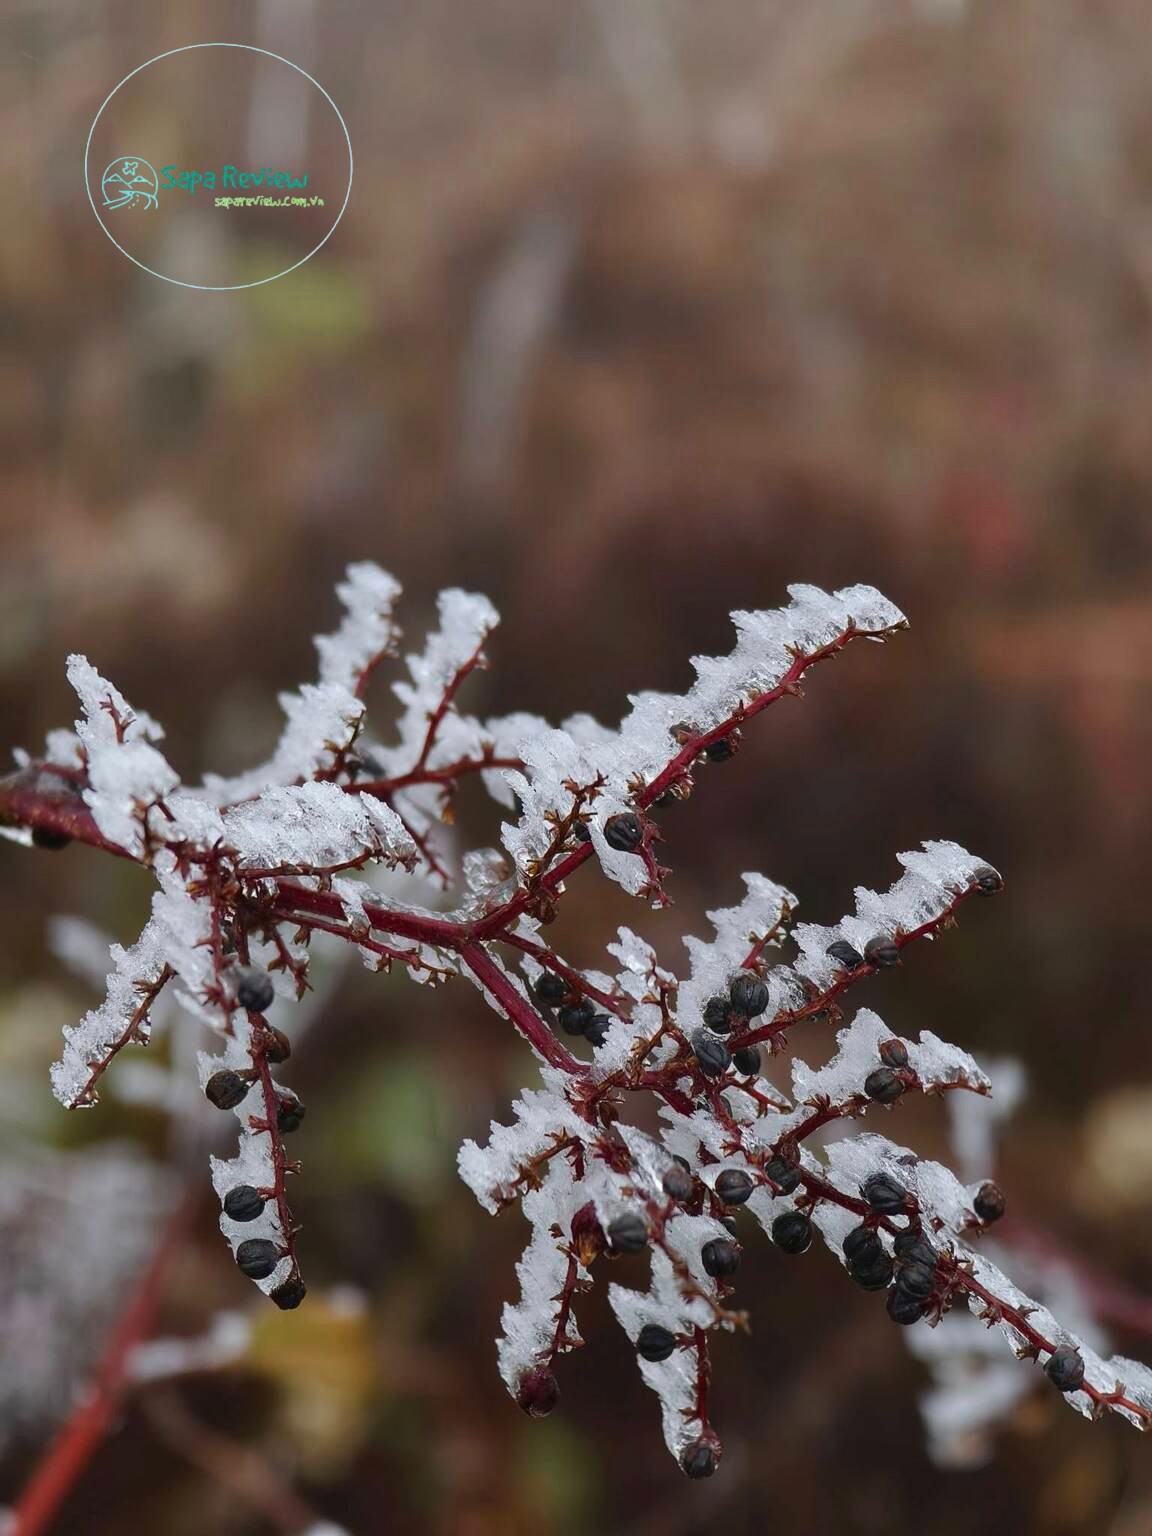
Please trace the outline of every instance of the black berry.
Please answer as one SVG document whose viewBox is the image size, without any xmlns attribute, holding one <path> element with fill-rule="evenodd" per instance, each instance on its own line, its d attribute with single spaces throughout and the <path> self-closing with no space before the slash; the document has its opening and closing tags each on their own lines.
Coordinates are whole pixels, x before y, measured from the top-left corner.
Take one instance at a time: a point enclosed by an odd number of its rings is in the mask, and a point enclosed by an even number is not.
<svg viewBox="0 0 1152 1536">
<path fill-rule="evenodd" d="M 293 1310 L 300 1306 L 307 1293 L 306 1285 L 298 1274 L 293 1274 L 270 1292 L 270 1298 L 280 1310 Z"/>
<path fill-rule="evenodd" d="M 861 1187 L 861 1194 L 872 1209 L 883 1214 L 894 1214 L 903 1211 L 907 1201 L 907 1190 L 887 1174 L 881 1172 L 871 1175 Z"/>
<path fill-rule="evenodd" d="M 701 1259 L 705 1273 L 714 1278 L 727 1278 L 735 1273 L 740 1264 L 740 1249 L 736 1242 L 723 1238 L 714 1238 L 704 1244 L 701 1251 Z"/>
<path fill-rule="evenodd" d="M 905 1092 L 906 1084 L 890 1068 L 880 1067 L 869 1074 L 864 1083 L 864 1090 L 868 1097 L 879 1103 L 887 1105 L 893 1103 Z"/>
<path fill-rule="evenodd" d="M 880 968 L 888 968 L 899 964 L 899 948 L 891 938 L 884 936 L 877 936 L 868 941 L 865 947 L 863 957 L 869 965 Z"/>
<path fill-rule="evenodd" d="M 891 1258 L 884 1252 L 879 1257 L 866 1262 L 854 1261 L 849 1264 L 849 1273 L 852 1279 L 865 1290 L 885 1290 L 891 1281 L 894 1267 Z"/>
<path fill-rule="evenodd" d="M 918 1231 L 904 1230 L 895 1236 L 893 1245 L 897 1257 L 906 1264 L 925 1265 L 933 1269 L 936 1264 L 938 1257 L 937 1251 L 923 1234 Z"/>
<path fill-rule="evenodd" d="M 643 837 L 643 827 L 638 817 L 633 812 L 622 812 L 608 818 L 604 824 L 603 833 L 607 844 L 615 850 L 625 852 L 634 852 L 641 844 Z"/>
<path fill-rule="evenodd" d="M 757 1017 L 765 1012 L 769 1000 L 769 988 L 762 978 L 752 972 L 742 972 L 731 981 L 729 992 L 732 1006 L 735 1011 L 746 1018 Z"/>
<path fill-rule="evenodd" d="M 838 940 L 827 947 L 826 954 L 845 970 L 850 971 L 855 970 L 863 964 L 863 957 L 857 949 L 846 940 Z"/>
<path fill-rule="evenodd" d="M 264 1211 L 265 1199 L 254 1187 L 247 1185 L 238 1185 L 227 1192 L 222 1203 L 225 1214 L 233 1220 L 240 1222 L 247 1222 L 255 1219 Z"/>
<path fill-rule="evenodd" d="M 751 1177 L 741 1169 L 726 1169 L 718 1175 L 714 1186 L 716 1194 L 724 1204 L 731 1206 L 743 1204 L 748 1200 L 755 1186 Z"/>
<path fill-rule="evenodd" d="M 730 760 L 735 754 L 738 749 L 739 738 L 734 737 L 722 737 L 710 743 L 705 749 L 704 755 L 710 762 L 722 762 Z"/>
<path fill-rule="evenodd" d="M 851 1230 L 843 1240 L 842 1251 L 850 1264 L 859 1261 L 866 1263 L 883 1254 L 883 1247 L 875 1231 L 869 1227 L 861 1225 Z"/>
<path fill-rule="evenodd" d="M 974 889 L 978 895 L 989 896 L 1000 892 L 1003 888 L 1004 883 L 1000 873 L 990 866 L 984 865 L 975 870 L 972 877 Z"/>
<path fill-rule="evenodd" d="M 595 1047 L 602 1046 L 607 1036 L 611 1023 L 611 1017 L 606 1014 L 596 1014 L 588 1021 L 583 1031 L 586 1039 Z"/>
<path fill-rule="evenodd" d="M 691 1038 L 691 1045 L 701 1071 L 707 1077 L 717 1077 L 723 1074 L 731 1064 L 731 1053 L 721 1040 L 702 1029 L 694 1032 Z"/>
<path fill-rule="evenodd" d="M 45 827 L 37 827 L 31 829 L 31 839 L 33 846 L 46 850 L 58 850 L 64 848 L 73 841 L 71 835 L 65 832 Z"/>
<path fill-rule="evenodd" d="M 555 1409 L 560 1395 L 558 1383 L 552 1371 L 541 1366 L 527 1373 L 521 1380 L 517 1396 L 518 1404 L 524 1412 L 533 1417 L 546 1417 Z"/>
<path fill-rule="evenodd" d="M 210 1076 L 205 1085 L 204 1092 L 209 1101 L 217 1108 L 227 1110 L 237 1107 L 247 1095 L 252 1085 L 251 1079 L 243 1077 L 236 1071 L 225 1069 L 216 1072 Z"/>
<path fill-rule="evenodd" d="M 889 1292 L 886 1303 L 888 1314 L 892 1321 L 904 1326 L 909 1326 L 922 1318 L 927 1308 L 927 1301 L 910 1293 L 898 1282 Z"/>
<path fill-rule="evenodd" d="M 694 1192 L 694 1180 L 690 1172 L 678 1163 L 673 1163 L 664 1173 L 662 1181 L 663 1190 L 670 1198 L 681 1204 L 691 1200 Z"/>
<path fill-rule="evenodd" d="M 267 1278 L 273 1272 L 280 1260 L 281 1252 L 274 1242 L 266 1239 L 249 1239 L 239 1244 L 235 1251 L 235 1261 L 242 1272 L 251 1279 L 256 1280 Z"/>
<path fill-rule="evenodd" d="M 558 1022 L 565 1033 L 575 1036 L 583 1034 L 595 1014 L 594 1005 L 586 998 L 581 998 L 575 1003 L 566 1005 L 560 1008 L 557 1015 Z"/>
<path fill-rule="evenodd" d="M 760 1072 L 762 1061 L 760 1049 L 754 1045 L 738 1048 L 732 1055 L 733 1064 L 738 1072 L 747 1076 L 754 1076 Z"/>
<path fill-rule="evenodd" d="M 880 1043 L 878 1050 L 880 1059 L 885 1066 L 895 1069 L 902 1069 L 908 1065 L 908 1053 L 905 1043 L 897 1038 L 891 1038 Z"/>
<path fill-rule="evenodd" d="M 1049 1379 L 1058 1390 L 1066 1393 L 1078 1390 L 1083 1383 L 1085 1371 L 1083 1358 L 1075 1347 L 1068 1345 L 1060 1345 L 1051 1355 L 1044 1368 Z"/>
<path fill-rule="evenodd" d="M 235 995 L 238 1006 L 253 1012 L 263 1012 L 271 1005 L 274 995 L 274 989 L 272 979 L 268 972 L 256 967 L 243 967 L 236 972 Z"/>
<path fill-rule="evenodd" d="M 277 1107 L 277 1124 L 280 1131 L 286 1134 L 297 1131 L 306 1113 L 305 1107 L 294 1095 L 282 1097 L 279 1101 Z"/>
<path fill-rule="evenodd" d="M 718 1460 L 714 1447 L 705 1441 L 701 1440 L 696 1442 L 686 1450 L 681 1459 L 681 1468 L 690 1479 L 697 1480 L 710 1477 L 716 1472 Z"/>
<path fill-rule="evenodd" d="M 1006 1198 L 1003 1191 L 996 1183 L 989 1181 L 983 1184 L 977 1192 L 973 1204 L 975 1212 L 982 1222 L 989 1224 L 997 1221 L 1004 1215 L 1006 1207 Z"/>
<path fill-rule="evenodd" d="M 732 1016 L 732 1004 L 726 995 L 718 995 L 709 999 L 704 1007 L 702 1016 L 704 1024 L 710 1029 L 719 1034 L 729 1034 L 733 1024 Z"/>
<path fill-rule="evenodd" d="M 782 1194 L 791 1194 L 801 1183 L 801 1172 L 798 1166 L 791 1165 L 783 1158 L 778 1156 L 771 1159 L 765 1166 L 765 1174 Z"/>
<path fill-rule="evenodd" d="M 805 1252 L 812 1242 L 811 1223 L 807 1215 L 799 1211 L 789 1210 L 776 1217 L 771 1226 L 771 1237 L 776 1246 L 786 1253 L 795 1255 Z"/>
<path fill-rule="evenodd" d="M 676 1336 L 667 1329 L 657 1324 L 648 1324 L 642 1328 L 636 1340 L 636 1351 L 644 1360 L 654 1363 L 661 1362 L 669 1358 L 676 1348 Z"/>
<path fill-rule="evenodd" d="M 896 1281 L 909 1295 L 923 1299 L 927 1298 L 933 1290 L 935 1278 L 935 1266 L 917 1262 L 903 1262 Z"/>
<path fill-rule="evenodd" d="M 537 999 L 546 1006 L 555 1006 L 563 1001 L 571 989 L 569 983 L 562 977 L 552 972 L 545 971 L 538 976 L 533 984 L 533 990 Z"/>
<path fill-rule="evenodd" d="M 648 1245 L 648 1231 L 646 1221 L 637 1213 L 628 1212 L 614 1219 L 607 1229 L 607 1236 L 610 1247 L 615 1253 L 632 1253 L 641 1251 Z"/>
</svg>

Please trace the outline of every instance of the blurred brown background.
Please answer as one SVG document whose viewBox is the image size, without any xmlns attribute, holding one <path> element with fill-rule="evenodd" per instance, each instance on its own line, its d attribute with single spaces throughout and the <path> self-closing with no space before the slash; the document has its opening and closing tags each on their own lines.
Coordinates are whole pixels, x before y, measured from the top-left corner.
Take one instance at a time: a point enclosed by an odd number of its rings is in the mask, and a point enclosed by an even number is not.
<svg viewBox="0 0 1152 1536">
<path fill-rule="evenodd" d="M 471 708 L 619 716 L 630 688 L 686 686 L 688 654 L 727 647 L 729 608 L 775 605 L 788 581 L 874 582 L 908 611 L 913 632 L 885 650 L 860 648 L 771 715 L 669 830 L 677 908 L 654 919 L 587 878 L 572 890 L 557 942 L 592 964 L 619 920 L 644 928 L 675 964 L 678 936 L 739 895 L 739 872 L 760 868 L 797 890 L 806 916 L 834 920 L 856 883 L 889 884 L 896 851 L 935 835 L 964 841 L 1004 870 L 1009 889 L 867 997 L 902 1032 L 927 1026 L 976 1050 L 1022 1057 L 1032 1088 L 1003 1145 L 1010 1218 L 1148 1294 L 1152 1132 L 1147 1009 L 1152 725 L 1152 13 L 1138 0 L 743 0 L 704 6 L 665 0 L 180 3 L 12 0 L 4 7 L 0 151 L 4 163 L 0 703 L 4 741 L 31 747 L 74 714 L 62 660 L 78 648 L 168 727 L 173 759 L 192 777 L 258 760 L 276 737 L 275 691 L 311 675 L 310 635 L 333 622 L 332 582 L 350 558 L 376 558 L 406 583 L 405 631 L 416 640 L 440 585 L 488 591 L 504 618 Z M 728 1453 L 713 1483 L 687 1486 L 660 1444 L 656 1408 L 599 1293 L 581 1312 L 588 1346 L 564 1365 L 562 1412 L 530 1424 L 503 1395 L 491 1343 L 525 1229 L 516 1212 L 492 1221 L 454 1177 L 454 1147 L 499 1115 L 531 1066 L 465 987 L 436 993 L 351 971 L 325 1005 L 290 1071 L 309 1106 L 297 1199 L 312 1297 L 298 1315 L 266 1317 L 242 1363 L 165 1388 L 176 1425 L 140 1390 L 59 1522 L 60 1536 L 260 1536 L 279 1529 L 190 1457 L 180 1414 L 259 1454 L 318 1511 L 354 1532 L 577 1533 L 1035 1533 L 1134 1536 L 1152 1529 L 1147 1443 L 1117 1420 L 1092 1429 L 1043 1392 L 1028 1401 L 981 1472 L 940 1471 L 926 1458 L 914 1397 L 925 1379 L 879 1311 L 823 1253 L 791 1265 L 751 1242 L 741 1280 L 756 1332 L 717 1347 L 716 1416 Z M 289 278 L 238 294 L 182 291 L 136 270 L 96 225 L 79 171 L 95 108 L 125 71 L 164 49 L 220 36 L 285 53 L 323 82 L 349 122 L 357 169 L 349 210 L 325 250 Z M 35 856 L 0 845 L 0 1060 L 6 1085 L 0 1185 L 43 1156 L 84 1160 L 112 1136 L 162 1160 L 164 1117 L 108 1096 L 94 1116 L 66 1117 L 47 1088 L 59 1027 L 95 1001 L 47 950 L 47 917 L 73 911 L 130 940 L 148 901 L 145 879 L 81 850 Z M 0 1439 L 0 1503 L 31 1467 L 96 1332 L 74 1297 L 71 1328 Z M 229 1268 L 206 1195 L 164 1315 L 165 1333 L 199 1334 L 216 1308 L 252 1309 L 251 1293 Z M 938 1106 L 916 1106 L 891 1133 L 946 1154 Z M 465 836 L 493 842 L 497 813 L 475 789 L 460 804 Z M 91 1276 L 95 1316 L 106 1259 L 60 1243 L 59 1268 Z M 1117 1347 L 1150 1359 L 1152 1336 L 1114 1327 Z M 0 1191 L 11 1254 L 28 1223 Z M 114 1220 L 90 1239 L 115 1248 Z"/>
</svg>

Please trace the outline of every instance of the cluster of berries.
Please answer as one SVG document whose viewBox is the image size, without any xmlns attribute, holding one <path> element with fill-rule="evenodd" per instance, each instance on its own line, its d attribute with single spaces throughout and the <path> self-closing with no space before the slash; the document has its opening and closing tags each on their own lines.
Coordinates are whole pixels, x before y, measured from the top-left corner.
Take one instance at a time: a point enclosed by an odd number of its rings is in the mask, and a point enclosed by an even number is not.
<svg viewBox="0 0 1152 1536">
<path fill-rule="evenodd" d="M 744 1076 L 757 1076 L 761 1067 L 761 1053 L 756 1045 L 742 1046 L 732 1053 L 722 1037 L 766 1012 L 769 999 L 769 990 L 764 980 L 753 971 L 741 971 L 732 980 L 727 994 L 717 994 L 707 1001 L 703 1010 L 703 1027 L 694 1031 L 689 1041 L 701 1072 L 708 1077 L 721 1077 L 732 1065 Z"/>
<path fill-rule="evenodd" d="M 274 991 L 270 975 L 257 967 L 239 967 L 234 976 L 235 1003 L 257 1017 L 253 1046 L 269 1064 L 277 1065 L 288 1059 L 291 1047 L 286 1035 L 263 1020 L 263 1013 L 272 1003 Z M 246 1070 L 222 1069 L 210 1075 L 203 1090 L 210 1103 L 222 1110 L 234 1110 L 243 1102 L 260 1075 L 255 1067 Z M 241 1241 L 234 1250 L 235 1263 L 248 1278 L 258 1281 L 270 1277 L 285 1254 L 283 1249 L 270 1239 L 255 1238 Z M 222 1210 L 232 1221 L 243 1223 L 257 1220 L 275 1195 L 275 1191 L 241 1183 L 228 1190 L 222 1200 Z M 300 1127 L 306 1110 L 294 1093 L 276 1087 L 276 1131 L 287 1135 Z M 269 1294 L 277 1306 L 287 1311 L 299 1307 L 306 1294 L 306 1286 L 295 1270 Z"/>
<path fill-rule="evenodd" d="M 611 1017 L 605 1013 L 598 1013 L 590 999 L 582 995 L 572 983 L 556 973 L 545 971 L 540 974 L 533 985 L 535 997 L 548 1017 L 553 1018 L 563 1032 L 571 1036 L 585 1038 L 596 1048 L 603 1044 L 611 1023 Z"/>
</svg>

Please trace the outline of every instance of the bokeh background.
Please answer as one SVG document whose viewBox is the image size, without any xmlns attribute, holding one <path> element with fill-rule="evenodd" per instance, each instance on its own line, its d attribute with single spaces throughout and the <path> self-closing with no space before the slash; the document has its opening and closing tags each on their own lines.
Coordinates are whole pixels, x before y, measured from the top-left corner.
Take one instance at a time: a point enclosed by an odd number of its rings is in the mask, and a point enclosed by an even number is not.
<svg viewBox="0 0 1152 1536">
<path fill-rule="evenodd" d="M 236 0 L 7 0 L 2 27 L 0 690 L 3 741 L 31 747 L 73 715 L 62 659 L 78 648 L 167 726 L 174 759 L 190 777 L 259 760 L 277 735 L 276 691 L 311 675 L 310 635 L 333 622 L 332 583 L 349 559 L 376 558 L 406 583 L 405 632 L 417 640 L 441 585 L 488 591 L 504 617 L 470 707 L 619 716 L 630 688 L 686 686 L 688 654 L 727 648 L 729 608 L 777 604 L 788 581 L 874 582 L 908 611 L 913 631 L 885 650 L 858 648 L 769 716 L 669 828 L 677 907 L 654 918 L 585 878 L 568 897 L 558 938 L 575 961 L 595 964 L 619 920 L 645 926 L 667 956 L 758 868 L 792 885 L 809 917 L 833 921 L 857 884 L 889 884 L 896 850 L 954 836 L 1003 869 L 1007 890 L 868 997 L 901 1033 L 922 1027 L 1027 1066 L 1030 1094 L 1003 1137 L 1004 1241 L 1048 1245 L 1118 1283 L 1100 1298 L 1117 1347 L 1150 1359 L 1152 1124 L 1147 994 L 1152 746 L 1152 14 L 1141 0 L 574 0 L 571 4 Z M 533 1069 L 466 987 L 431 993 L 396 979 L 332 970 L 290 1068 L 309 1109 L 296 1200 L 311 1296 L 299 1314 L 268 1316 L 228 1263 L 205 1186 L 162 1308 L 161 1335 L 201 1339 L 221 1312 L 250 1326 L 229 1363 L 138 1386 L 56 1526 L 61 1536 L 255 1536 L 304 1529 L 310 1510 L 355 1532 L 667 1536 L 708 1531 L 1135 1536 L 1152 1528 L 1148 1445 L 1118 1420 L 1091 1428 L 1040 1389 L 1019 1407 L 980 1470 L 942 1469 L 927 1456 L 916 1403 L 926 1372 L 826 1253 L 783 1262 L 752 1241 L 741 1278 L 755 1333 L 717 1346 L 716 1415 L 728 1456 L 712 1483 L 687 1486 L 661 1446 L 655 1407 L 599 1294 L 581 1310 L 588 1345 L 562 1368 L 563 1408 L 544 1424 L 523 1419 L 497 1380 L 492 1339 L 525 1228 L 515 1211 L 492 1221 L 453 1175 L 456 1144 L 481 1131 Z M 130 1073 L 93 1115 L 65 1116 L 47 1088 L 59 1030 L 98 996 L 51 951 L 49 918 L 69 912 L 131 940 L 149 899 L 145 877 L 81 849 L 35 855 L 0 845 L 0 1501 L 12 1498 L 58 1422 L 183 1175 L 191 1131 Z M 323 252 L 291 276 L 249 292 L 202 294 L 165 285 L 128 264 L 96 225 L 80 179 L 81 148 L 99 102 L 126 70 L 167 48 L 221 37 L 286 54 L 321 80 L 347 118 L 358 164 L 349 211 Z M 460 802 L 459 842 L 494 842 L 498 814 L 475 787 Z M 892 1133 L 946 1156 L 940 1107 L 915 1105 Z M 372 699 L 377 729 L 387 732 L 387 679 Z"/>
</svg>

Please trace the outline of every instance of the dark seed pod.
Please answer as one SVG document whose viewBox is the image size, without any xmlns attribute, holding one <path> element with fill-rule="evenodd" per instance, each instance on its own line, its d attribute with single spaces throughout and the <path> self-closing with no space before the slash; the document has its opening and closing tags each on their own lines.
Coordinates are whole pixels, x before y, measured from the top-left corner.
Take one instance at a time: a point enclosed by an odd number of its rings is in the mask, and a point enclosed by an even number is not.
<svg viewBox="0 0 1152 1536">
<path fill-rule="evenodd" d="M 869 1074 L 864 1083 L 864 1090 L 868 1097 L 879 1103 L 886 1105 L 892 1104 L 905 1093 L 906 1085 L 890 1068 L 880 1067 Z"/>
<path fill-rule="evenodd" d="M 718 995 L 709 999 L 705 1004 L 702 1015 L 704 1024 L 715 1033 L 727 1034 L 731 1031 L 733 1023 L 732 1014 L 732 1006 L 728 997 L 724 995 Z"/>
<path fill-rule="evenodd" d="M 762 977 L 750 972 L 741 972 L 730 983 L 729 993 L 733 1010 L 745 1018 L 759 1017 L 766 1010 L 769 999 L 769 989 Z"/>
<path fill-rule="evenodd" d="M 924 1265 L 934 1269 L 938 1259 L 937 1251 L 921 1231 L 905 1230 L 895 1235 L 893 1246 L 897 1257 L 905 1264 Z"/>
<path fill-rule="evenodd" d="M 307 1293 L 307 1288 L 299 1274 L 292 1274 L 269 1293 L 270 1298 L 280 1310 L 293 1310 L 300 1306 Z"/>
<path fill-rule="evenodd" d="M 745 1203 L 751 1195 L 755 1186 L 752 1178 L 742 1169 L 726 1169 L 717 1176 L 714 1187 L 716 1195 L 725 1205 L 734 1206 Z"/>
<path fill-rule="evenodd" d="M 879 968 L 889 968 L 899 964 L 899 949 L 894 940 L 886 936 L 880 935 L 869 940 L 864 949 L 864 959 L 869 965 Z"/>
<path fill-rule="evenodd" d="M 916 1262 L 903 1262 L 896 1281 L 909 1295 L 924 1299 L 931 1295 L 935 1281 L 935 1266 Z"/>
<path fill-rule="evenodd" d="M 564 1001 L 571 989 L 570 984 L 562 977 L 550 971 L 543 971 L 533 982 L 533 991 L 538 1001 L 548 1006 L 554 1006 Z"/>
<path fill-rule="evenodd" d="M 694 1032 L 690 1042 L 700 1068 L 704 1075 L 710 1077 L 719 1077 L 731 1066 L 731 1053 L 721 1040 L 702 1029 Z"/>
<path fill-rule="evenodd" d="M 994 1182 L 986 1181 L 977 1192 L 973 1204 L 974 1211 L 981 1221 L 987 1224 L 995 1223 L 1004 1215 L 1006 1207 L 1006 1198 L 1002 1189 Z"/>
<path fill-rule="evenodd" d="M 291 1044 L 284 1032 L 271 1026 L 266 1026 L 263 1038 L 263 1047 L 266 1060 L 271 1064 L 278 1065 L 289 1059 L 291 1052 Z"/>
<path fill-rule="evenodd" d="M 670 1199 L 682 1204 L 692 1199 L 695 1186 L 691 1173 L 677 1163 L 673 1163 L 665 1170 L 662 1181 L 663 1189 Z"/>
<path fill-rule="evenodd" d="M 870 1176 L 861 1187 L 861 1195 L 873 1210 L 883 1214 L 894 1214 L 903 1211 L 907 1202 L 908 1191 L 894 1179 L 885 1173 L 879 1172 Z"/>
<path fill-rule="evenodd" d="M 643 840 L 643 827 L 638 817 L 632 812 L 622 812 L 609 817 L 604 824 L 603 831 L 605 840 L 613 850 L 625 852 L 635 852 Z"/>
<path fill-rule="evenodd" d="M 274 989 L 272 979 L 268 972 L 257 967 L 242 967 L 235 974 L 235 996 L 238 1006 L 252 1012 L 264 1012 L 272 1003 L 274 996 Z"/>
<path fill-rule="evenodd" d="M 714 1278 L 727 1278 L 735 1273 L 740 1264 L 740 1249 L 736 1242 L 723 1238 L 714 1238 L 705 1243 L 701 1250 L 701 1260 L 705 1273 Z"/>
<path fill-rule="evenodd" d="M 595 1014 L 595 1007 L 588 998 L 580 998 L 576 1003 L 566 1005 L 558 1009 L 557 1018 L 561 1028 L 566 1033 L 573 1036 L 582 1035 Z"/>
<path fill-rule="evenodd" d="M 898 1282 L 889 1292 L 886 1303 L 888 1314 L 892 1321 L 904 1326 L 909 1326 L 922 1318 L 927 1310 L 927 1301 L 910 1293 Z"/>
<path fill-rule="evenodd" d="M 234 1256 L 238 1267 L 245 1275 L 254 1280 L 266 1279 L 275 1269 L 281 1258 L 281 1250 L 269 1239 L 250 1239 L 242 1242 L 237 1246 Z"/>
<path fill-rule="evenodd" d="M 635 1342 L 636 1351 L 644 1360 L 654 1363 L 659 1363 L 669 1358 L 677 1347 L 676 1336 L 667 1329 L 657 1324 L 648 1324 L 642 1328 Z"/>
<path fill-rule="evenodd" d="M 812 1243 L 811 1223 L 807 1215 L 799 1211 L 789 1210 L 776 1217 L 772 1224 L 771 1235 L 773 1242 L 785 1253 L 795 1255 L 805 1252 Z"/>
<path fill-rule="evenodd" d="M 34 847 L 46 850 L 59 850 L 65 847 L 73 841 L 71 835 L 65 832 L 45 827 L 38 826 L 31 829 L 31 841 Z"/>
<path fill-rule="evenodd" d="M 715 1448 L 709 1443 L 700 1439 L 686 1450 L 681 1459 L 681 1468 L 690 1479 L 697 1480 L 711 1477 L 717 1469 L 718 1459 Z"/>
<path fill-rule="evenodd" d="M 280 1131 L 286 1134 L 296 1131 L 299 1127 L 306 1113 L 305 1106 L 293 1095 L 283 1097 L 278 1101 L 277 1110 L 277 1124 Z"/>
<path fill-rule="evenodd" d="M 732 1055 L 733 1065 L 740 1074 L 747 1076 L 757 1076 L 761 1070 L 762 1060 L 760 1049 L 754 1045 L 738 1048 Z"/>
<path fill-rule="evenodd" d="M 246 1222 L 256 1219 L 263 1212 L 266 1202 L 265 1198 L 251 1185 L 238 1185 L 228 1191 L 223 1200 L 222 1205 L 224 1212 L 230 1219 L 240 1222 Z"/>
<path fill-rule="evenodd" d="M 1085 1371 L 1083 1358 L 1078 1350 L 1070 1345 L 1059 1345 L 1043 1367 L 1049 1379 L 1060 1392 L 1068 1393 L 1078 1390 L 1083 1383 Z"/>
<path fill-rule="evenodd" d="M 989 896 L 1002 891 L 1004 883 L 1001 874 L 989 865 L 983 865 L 973 872 L 972 881 L 976 893 L 983 896 Z"/>
<path fill-rule="evenodd" d="M 251 1080 L 230 1069 L 223 1069 L 212 1074 L 208 1079 L 204 1088 L 205 1095 L 214 1106 L 222 1110 L 234 1109 L 245 1099 L 252 1085 Z"/>
<path fill-rule="evenodd" d="M 606 1014 L 596 1014 L 588 1021 L 583 1032 L 585 1037 L 593 1046 L 598 1048 L 603 1045 L 611 1025 L 611 1017 Z"/>
<path fill-rule="evenodd" d="M 586 823 L 582 821 L 578 821 L 573 824 L 572 832 L 575 839 L 578 843 L 584 844 L 589 842 L 591 838 L 591 833 Z"/>
<path fill-rule="evenodd" d="M 880 1043 L 878 1050 L 881 1062 L 889 1068 L 900 1069 L 907 1067 L 909 1058 L 905 1043 L 897 1038 L 891 1038 Z"/>
<path fill-rule="evenodd" d="M 851 1230 L 844 1239 L 842 1249 L 846 1259 L 850 1264 L 859 1260 L 866 1263 L 883 1254 L 883 1246 L 875 1231 L 867 1226 L 861 1225 Z"/>
<path fill-rule="evenodd" d="M 708 761 L 715 762 L 722 762 L 730 760 L 739 749 L 739 739 L 734 732 L 732 736 L 722 737 L 710 743 L 704 750 L 704 754 Z"/>
<path fill-rule="evenodd" d="M 614 1219 L 607 1229 L 607 1236 L 610 1248 L 616 1253 L 632 1253 L 641 1251 L 648 1245 L 648 1229 L 644 1218 L 637 1213 L 629 1212 Z"/>
<path fill-rule="evenodd" d="M 529 1416 L 540 1418 L 548 1416 L 555 1409 L 560 1396 L 558 1383 L 552 1371 L 542 1366 L 527 1373 L 521 1380 L 517 1396 L 518 1406 Z"/>
<path fill-rule="evenodd" d="M 765 1166 L 764 1173 L 782 1194 L 792 1194 L 801 1182 L 801 1172 L 799 1168 L 791 1165 L 783 1158 L 778 1156 L 771 1159 Z"/>
<path fill-rule="evenodd" d="M 881 1254 L 880 1258 L 874 1259 L 867 1263 L 856 1261 L 849 1264 L 849 1275 L 862 1288 L 870 1291 L 886 1289 L 892 1279 L 894 1267 L 891 1258 L 886 1254 Z"/>
<path fill-rule="evenodd" d="M 845 970 L 852 971 L 860 967 L 863 963 L 863 955 L 851 944 L 845 940 L 837 940 L 827 947 L 826 954 Z"/>
</svg>

